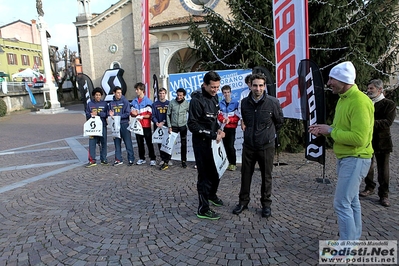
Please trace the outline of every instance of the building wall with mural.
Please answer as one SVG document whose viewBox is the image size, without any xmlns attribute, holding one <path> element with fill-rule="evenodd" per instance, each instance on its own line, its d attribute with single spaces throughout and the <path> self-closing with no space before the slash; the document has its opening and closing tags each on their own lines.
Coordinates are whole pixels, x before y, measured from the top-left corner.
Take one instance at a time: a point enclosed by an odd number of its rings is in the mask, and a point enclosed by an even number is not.
<svg viewBox="0 0 399 266">
<path fill-rule="evenodd" d="M 105 70 L 109 69 L 113 62 L 118 62 L 125 71 L 124 78 L 128 88 L 126 96 L 130 101 L 135 95 L 133 87 L 136 82 L 142 81 L 141 20 L 141 1 L 137 0 L 122 0 L 117 2 L 101 14 L 78 14 L 75 24 L 78 30 L 80 53 L 84 73 L 88 75 L 92 80 L 95 87 L 100 85 L 102 76 Z M 166 29 L 171 26 L 169 22 L 181 18 L 187 18 L 191 15 L 199 15 L 202 7 L 197 0 L 149 0 L 149 17 L 150 27 L 157 25 Z M 150 35 L 150 75 L 156 74 L 159 77 L 160 71 L 159 39 L 154 35 Z M 228 16 L 228 10 L 224 1 L 220 0 L 205 0 L 205 3 L 211 7 L 217 12 L 224 16 Z M 182 34 L 172 42 L 184 42 L 184 47 L 189 47 L 188 34 Z M 178 67 L 174 65 L 175 61 L 171 61 L 171 65 L 169 69 L 171 72 L 178 71 Z M 190 64 L 194 64 L 196 60 L 191 59 Z M 179 27 L 179 24 L 173 24 L 174 28 Z M 83 8 L 80 10 L 90 10 L 90 8 Z M 183 27 L 187 29 L 187 22 Z"/>
<path fill-rule="evenodd" d="M 178 18 L 185 17 L 191 15 L 202 15 L 202 3 L 211 8 L 224 17 L 228 15 L 229 11 L 226 4 L 224 0 L 161 0 L 149 0 L 150 10 L 150 25 L 167 22 Z"/>
</svg>

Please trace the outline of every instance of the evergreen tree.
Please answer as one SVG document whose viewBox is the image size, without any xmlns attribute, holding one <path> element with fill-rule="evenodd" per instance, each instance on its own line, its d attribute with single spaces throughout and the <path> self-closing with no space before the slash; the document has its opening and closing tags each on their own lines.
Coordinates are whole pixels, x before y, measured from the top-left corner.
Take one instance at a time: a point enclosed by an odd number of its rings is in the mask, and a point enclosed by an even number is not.
<svg viewBox="0 0 399 266">
<path fill-rule="evenodd" d="M 398 54 L 399 16 L 397 16 L 399 0 L 308 0 L 309 42 L 309 50 L 310 58 L 321 68 L 325 83 L 327 83 L 329 71 L 335 65 L 344 61 L 352 61 L 357 71 L 356 83 L 365 91 L 369 79 L 378 78 L 388 82 L 389 77 L 397 77 L 399 70 L 394 67 Z M 205 7 L 205 20 L 207 27 L 203 30 L 193 22 L 189 29 L 190 38 L 193 42 L 198 56 L 203 62 L 201 68 L 206 70 L 215 69 L 250 68 L 261 66 L 267 68 L 274 76 L 275 70 L 272 4 L 272 0 L 226 0 L 232 14 L 225 21 L 220 15 Z M 298 131 L 298 121 L 291 121 L 287 119 L 288 123 L 281 135 L 286 137 L 282 141 L 282 146 L 286 145 L 291 150 L 297 150 L 295 143 L 299 144 L 303 142 L 302 133 Z M 331 97 L 331 92 L 326 97 L 327 102 L 328 122 L 332 119 L 337 96 Z M 289 130 L 292 125 L 294 130 Z"/>
<path fill-rule="evenodd" d="M 394 67 L 397 56 L 398 40 L 399 29 L 398 24 L 399 20 L 396 14 L 398 6 L 398 0 L 372 0 L 368 1 L 360 0 L 333 0 L 327 1 L 309 0 L 309 28 L 310 58 L 317 63 L 323 72 L 324 79 L 327 81 L 329 72 L 332 67 L 338 63 L 344 61 L 352 61 L 356 68 L 357 72 L 356 82 L 361 89 L 365 89 L 368 81 L 373 78 L 380 78 L 387 81 L 389 77 L 395 75 L 394 71 Z"/>
<path fill-rule="evenodd" d="M 197 56 L 203 60 L 202 68 L 207 70 L 212 69 L 220 69 L 251 68 L 257 66 L 264 66 L 269 69 L 273 69 L 274 61 L 273 21 L 271 16 L 266 14 L 271 14 L 272 10 L 272 0 L 255 0 L 251 1 L 237 0 L 227 1 L 231 11 L 231 17 L 225 20 L 211 9 L 205 7 L 205 20 L 208 26 L 204 32 L 199 26 L 194 23 L 189 27 L 190 38 L 194 43 L 196 50 Z"/>
<path fill-rule="evenodd" d="M 357 83 L 363 87 L 372 78 L 380 78 L 387 81 L 390 76 L 397 75 L 397 71 L 394 67 L 398 52 L 399 17 L 397 16 L 398 0 L 331 0 L 327 1 L 315 0 L 309 0 L 308 8 L 309 12 L 309 29 L 310 59 L 317 63 L 324 74 L 325 81 L 327 80 L 329 71 L 336 63 L 349 60 L 353 62 L 357 70 Z M 197 55 L 204 61 L 202 68 L 207 69 L 225 69 L 264 66 L 272 73 L 274 73 L 274 46 L 272 12 L 272 0 L 227 0 L 228 5 L 231 11 L 229 18 L 225 20 L 211 9 L 205 7 L 205 14 L 204 18 L 207 24 L 206 32 L 193 22 L 189 28 L 190 38 L 194 43 Z"/>
</svg>

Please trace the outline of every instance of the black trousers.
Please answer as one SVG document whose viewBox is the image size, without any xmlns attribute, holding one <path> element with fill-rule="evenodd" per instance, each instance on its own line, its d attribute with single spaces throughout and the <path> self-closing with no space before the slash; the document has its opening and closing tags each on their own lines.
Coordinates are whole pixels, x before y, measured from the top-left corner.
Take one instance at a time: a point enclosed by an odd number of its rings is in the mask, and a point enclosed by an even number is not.
<svg viewBox="0 0 399 266">
<path fill-rule="evenodd" d="M 211 146 L 211 140 L 209 139 L 193 135 L 192 139 L 194 152 L 198 175 L 197 185 L 197 189 L 199 200 L 198 213 L 202 214 L 206 212 L 210 209 L 209 204 L 209 199 L 217 199 L 217 192 L 219 184 L 219 178 L 218 174 L 213 157 Z"/>
<path fill-rule="evenodd" d="M 365 190 L 374 190 L 376 186 L 376 184 L 374 181 L 374 172 L 375 162 L 377 165 L 378 181 L 379 185 L 378 190 L 378 194 L 380 198 L 384 197 L 388 197 L 389 189 L 389 174 L 390 176 L 389 161 L 390 153 L 375 153 L 373 157 L 372 158 L 371 166 L 369 171 L 365 179 L 366 186 Z"/>
<path fill-rule="evenodd" d="M 229 163 L 229 164 L 236 165 L 236 150 L 234 146 L 235 139 L 236 135 L 236 128 L 224 128 L 225 137 L 223 138 L 223 142 L 226 152 Z"/>
<path fill-rule="evenodd" d="M 145 154 L 144 139 L 145 141 L 148 149 L 150 160 L 156 160 L 156 157 L 153 144 L 152 141 L 152 133 L 151 128 L 143 128 L 144 134 L 145 135 L 142 135 L 136 134 L 136 139 L 138 147 L 139 154 L 139 158 L 143 160 L 145 160 Z"/>
<path fill-rule="evenodd" d="M 187 161 L 187 126 L 178 127 L 172 126 L 172 132 L 179 133 L 180 133 L 181 147 L 181 161 Z"/>
<path fill-rule="evenodd" d="M 162 144 L 160 143 L 158 143 L 158 147 L 160 154 L 161 159 L 164 163 L 168 163 L 170 161 L 171 155 L 170 155 L 167 153 L 161 150 L 161 148 Z"/>
<path fill-rule="evenodd" d="M 267 148 L 262 150 L 251 149 L 244 145 L 242 155 L 241 182 L 241 187 L 239 197 L 239 203 L 242 205 L 247 205 L 250 201 L 250 190 L 251 184 L 256 162 L 258 162 L 260 168 L 262 181 L 261 186 L 261 203 L 262 207 L 270 207 L 272 202 L 271 198 L 272 186 L 272 175 L 273 163 L 275 147 L 274 148 L 274 142 L 265 147 Z"/>
</svg>

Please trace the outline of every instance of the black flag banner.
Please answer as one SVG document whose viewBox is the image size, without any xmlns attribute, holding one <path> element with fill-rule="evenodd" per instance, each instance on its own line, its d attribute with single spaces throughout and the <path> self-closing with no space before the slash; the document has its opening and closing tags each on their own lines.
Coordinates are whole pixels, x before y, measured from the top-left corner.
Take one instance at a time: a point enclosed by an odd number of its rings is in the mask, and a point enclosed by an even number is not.
<svg viewBox="0 0 399 266">
<path fill-rule="evenodd" d="M 316 137 L 308 132 L 308 126 L 315 124 L 325 124 L 326 119 L 325 108 L 324 83 L 320 69 L 313 61 L 306 59 L 300 61 L 298 69 L 299 87 L 302 96 L 301 99 L 301 104 L 304 110 L 308 110 L 303 113 L 303 119 L 305 122 L 306 147 L 305 154 L 306 159 L 319 162 L 321 164 L 325 165 L 325 136 Z"/>
<path fill-rule="evenodd" d="M 154 102 L 158 100 L 158 92 L 159 88 L 158 81 L 156 74 L 154 74 L 153 77 L 153 82 Z"/>
<path fill-rule="evenodd" d="M 79 90 L 83 104 L 84 104 L 84 109 L 86 110 L 87 103 L 91 101 L 91 94 L 94 89 L 94 87 L 91 79 L 88 75 L 84 74 L 78 74 L 78 76 L 76 80 L 77 86 Z"/>
</svg>

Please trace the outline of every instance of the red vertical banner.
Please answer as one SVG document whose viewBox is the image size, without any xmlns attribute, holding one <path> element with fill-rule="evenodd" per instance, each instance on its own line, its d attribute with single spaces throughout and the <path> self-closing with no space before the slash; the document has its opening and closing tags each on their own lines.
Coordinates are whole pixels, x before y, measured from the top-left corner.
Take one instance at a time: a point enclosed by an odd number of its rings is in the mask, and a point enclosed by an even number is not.
<svg viewBox="0 0 399 266">
<path fill-rule="evenodd" d="M 284 117 L 298 119 L 303 119 L 303 114 L 307 112 L 300 103 L 301 93 L 298 86 L 298 76 L 297 71 L 300 61 L 309 57 L 308 32 L 308 1 L 288 0 L 273 0 L 273 11 L 274 31 L 275 49 L 276 71 L 276 86 L 277 96 L 283 109 Z"/>
<path fill-rule="evenodd" d="M 142 0 L 142 55 L 142 82 L 145 84 L 146 88 L 146 96 L 150 98 L 150 92 L 151 94 L 149 83 L 150 85 L 150 65 L 149 44 L 149 1 L 147 0 Z"/>
</svg>

